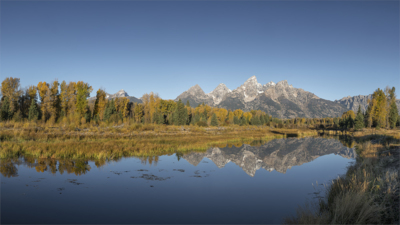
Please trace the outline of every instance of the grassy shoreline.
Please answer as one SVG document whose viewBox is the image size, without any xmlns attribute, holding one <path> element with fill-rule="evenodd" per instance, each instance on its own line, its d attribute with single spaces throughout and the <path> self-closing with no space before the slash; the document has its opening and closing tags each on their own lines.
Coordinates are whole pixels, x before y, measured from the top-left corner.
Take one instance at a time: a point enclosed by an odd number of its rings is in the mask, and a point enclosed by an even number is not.
<svg viewBox="0 0 400 225">
<path fill-rule="evenodd" d="M 137 156 L 141 157 L 174 153 L 178 151 L 183 152 L 194 150 L 205 150 L 213 146 L 223 146 L 235 144 L 250 143 L 253 141 L 266 141 L 272 139 L 290 136 L 296 136 L 301 137 L 318 135 L 316 131 L 307 129 L 302 130 L 288 129 L 272 129 L 268 127 L 244 126 L 219 127 L 209 128 L 202 128 L 191 126 L 172 126 L 146 125 L 148 126 L 131 127 L 121 127 L 104 128 L 94 127 L 90 129 L 78 129 L 71 131 L 62 127 L 43 128 L 30 126 L 22 127 L 4 128 L 0 129 L 0 139 L 1 141 L 0 158 L 2 158 L 27 154 L 42 158 L 59 158 L 63 159 L 68 158 L 72 159 L 87 158 L 93 159 L 106 158 L 112 158 L 126 156 Z"/>
<path fill-rule="evenodd" d="M 106 160 L 114 160 L 123 157 L 156 157 L 177 152 L 182 153 L 195 150 L 199 151 L 206 150 L 210 147 L 222 147 L 254 143 L 264 143 L 275 138 L 317 136 L 322 133 L 316 129 L 281 129 L 264 126 L 237 126 L 215 127 L 182 126 L 142 125 L 115 126 L 103 127 L 96 126 L 71 129 L 67 127 L 39 127 L 34 124 L 15 124 L 11 126 L 0 126 L 0 159 L 15 158 L 22 156 L 27 156 L 44 160 L 62 159 L 75 160 L 90 159 L 101 165 Z M 349 167 L 345 175 L 333 181 L 326 189 L 326 196 L 315 205 L 299 207 L 297 216 L 285 218 L 285 224 L 333 224 L 342 223 L 353 224 L 376 223 L 399 223 L 399 179 L 398 174 L 399 166 L 400 134 L 399 130 L 365 129 L 361 131 L 346 131 L 345 140 L 341 140 L 344 145 L 351 147 L 355 146 L 358 156 L 355 164 Z"/>
<path fill-rule="evenodd" d="M 399 168 L 399 163 L 400 141 L 398 131 L 374 130 L 367 130 L 364 132 L 356 132 L 352 133 L 352 138 L 356 143 L 355 147 L 358 155 L 355 164 L 350 166 L 346 174 L 332 181 L 332 184 L 327 186 L 325 196 L 316 203 L 312 202 L 298 208 L 296 216 L 288 217 L 284 220 L 284 224 L 399 224 L 399 190 L 400 182 L 398 174 Z"/>
</svg>

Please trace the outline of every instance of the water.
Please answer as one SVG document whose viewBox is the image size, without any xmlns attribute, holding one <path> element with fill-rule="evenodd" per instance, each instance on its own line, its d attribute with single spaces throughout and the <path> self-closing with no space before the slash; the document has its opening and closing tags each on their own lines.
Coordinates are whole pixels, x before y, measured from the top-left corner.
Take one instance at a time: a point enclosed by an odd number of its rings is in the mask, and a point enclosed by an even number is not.
<svg viewBox="0 0 400 225">
<path fill-rule="evenodd" d="M 346 167 L 354 160 L 355 154 L 354 149 L 345 147 L 337 140 L 333 139 L 316 138 L 273 140 L 260 146 L 243 145 L 239 147 L 212 148 L 204 152 L 193 152 L 186 154 L 177 154 L 146 158 L 126 158 L 106 162 L 35 159 L 24 157 L 17 159 L 1 159 L 1 223 L 80 223 L 131 223 L 247 223 L 281 223 L 284 216 L 293 215 L 297 206 L 315 198 L 315 192 L 321 189 L 321 184 L 329 181 L 346 172 Z"/>
</svg>

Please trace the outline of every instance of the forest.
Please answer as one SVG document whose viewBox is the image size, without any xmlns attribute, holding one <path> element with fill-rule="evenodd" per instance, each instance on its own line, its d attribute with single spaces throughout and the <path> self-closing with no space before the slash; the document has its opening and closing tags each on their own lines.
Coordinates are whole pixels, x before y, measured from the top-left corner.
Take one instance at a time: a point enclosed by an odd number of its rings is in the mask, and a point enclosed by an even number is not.
<svg viewBox="0 0 400 225">
<path fill-rule="evenodd" d="M 396 105 L 396 96 L 394 87 L 383 90 L 378 88 L 373 94 L 373 99 L 369 101 L 367 110 L 362 112 L 360 106 L 358 112 L 348 111 L 343 113 L 342 117 L 330 118 L 303 118 L 281 119 L 272 117 L 266 113 L 259 110 L 252 110 L 248 112 L 238 109 L 233 111 L 201 104 L 197 106 L 192 106 L 187 102 L 161 99 L 158 95 L 153 93 L 145 94 L 141 98 L 143 103 L 132 103 L 125 97 L 119 97 L 112 99 L 107 99 L 105 89 L 97 90 L 95 98 L 89 98 L 93 89 L 89 84 L 82 81 L 68 83 L 64 81 L 60 83 L 56 80 L 52 82 L 39 82 L 36 86 L 32 85 L 26 88 L 21 88 L 19 78 L 8 77 L 1 82 L 0 122 L 11 121 L 18 123 L 31 122 L 47 126 L 53 126 L 57 124 L 73 128 L 88 125 L 116 126 L 126 123 L 133 124 L 191 125 L 200 127 L 237 125 L 241 126 L 252 125 L 258 126 L 263 125 L 280 128 L 316 128 L 349 129 L 359 130 L 365 128 L 394 128 L 399 125 L 399 112 Z"/>
</svg>

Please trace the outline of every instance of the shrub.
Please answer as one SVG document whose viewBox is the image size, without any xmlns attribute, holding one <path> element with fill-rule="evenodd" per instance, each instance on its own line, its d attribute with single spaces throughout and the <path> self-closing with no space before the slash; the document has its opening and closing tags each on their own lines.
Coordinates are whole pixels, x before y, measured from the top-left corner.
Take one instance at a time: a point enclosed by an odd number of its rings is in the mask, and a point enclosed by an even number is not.
<svg viewBox="0 0 400 225">
<path fill-rule="evenodd" d="M 203 121 L 200 121 L 196 123 L 197 126 L 202 127 L 208 127 L 207 122 Z"/>
</svg>

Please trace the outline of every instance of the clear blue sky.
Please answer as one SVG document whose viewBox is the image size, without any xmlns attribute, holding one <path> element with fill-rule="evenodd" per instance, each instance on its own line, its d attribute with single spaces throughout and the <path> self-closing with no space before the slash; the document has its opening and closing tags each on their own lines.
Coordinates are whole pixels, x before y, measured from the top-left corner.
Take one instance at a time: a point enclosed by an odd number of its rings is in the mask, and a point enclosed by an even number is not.
<svg viewBox="0 0 400 225">
<path fill-rule="evenodd" d="M 85 80 L 93 87 L 92 97 L 98 88 L 103 87 L 111 94 L 123 88 L 132 96 L 139 97 L 151 91 L 159 93 L 162 98 L 173 99 L 193 85 L 199 84 L 207 94 L 220 83 L 224 83 L 233 90 L 254 74 L 260 83 L 264 84 L 270 81 L 288 80 L 289 84 L 313 93 L 325 99 L 334 100 L 350 95 L 369 94 L 379 87 L 395 86 L 400 97 L 399 40 L 399 1 L 305 1 L 301 2 L 285 1 L 196 1 L 192 2 L 174 1 L 83 1 L 1 1 L 1 63 L 0 76 L 1 80 L 9 76 L 21 78 L 22 87 L 44 81 L 62 80 L 71 81 Z"/>
</svg>

